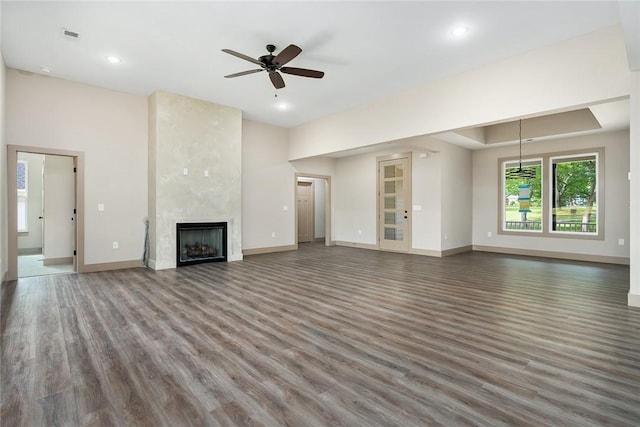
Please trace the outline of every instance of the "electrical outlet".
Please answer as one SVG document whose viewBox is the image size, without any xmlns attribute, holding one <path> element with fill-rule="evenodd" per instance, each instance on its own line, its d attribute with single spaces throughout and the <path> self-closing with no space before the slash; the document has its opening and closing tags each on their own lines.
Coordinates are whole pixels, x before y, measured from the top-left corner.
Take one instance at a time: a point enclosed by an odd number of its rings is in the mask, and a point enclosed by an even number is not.
<svg viewBox="0 0 640 427">
<path fill-rule="evenodd" d="M 119 242 L 115 241 L 114 241 L 112 245 L 113 249 L 118 249 L 119 247 Z"/>
<path fill-rule="evenodd" d="M 183 174 L 184 176 L 188 176 L 189 170 L 188 172 L 188 168 L 183 168 Z"/>
<path fill-rule="evenodd" d="M 204 170 L 204 177 L 209 177 L 209 172 L 208 170 Z"/>
<path fill-rule="evenodd" d="M 98 211 L 104 211 L 104 207 L 105 208 L 103 203 L 99 203 L 98 206 Z"/>
<path fill-rule="evenodd" d="M 274 230 L 271 235 L 272 238 L 275 238 L 276 237 L 276 233 Z"/>
<path fill-rule="evenodd" d="M 487 237 L 490 237 L 488 238 L 492 237 L 492 232 L 487 232 Z"/>
<path fill-rule="evenodd" d="M 625 243 L 624 239 L 620 238 L 619 240 L 618 238 L 618 245 L 619 245 L 623 246 Z"/>
</svg>

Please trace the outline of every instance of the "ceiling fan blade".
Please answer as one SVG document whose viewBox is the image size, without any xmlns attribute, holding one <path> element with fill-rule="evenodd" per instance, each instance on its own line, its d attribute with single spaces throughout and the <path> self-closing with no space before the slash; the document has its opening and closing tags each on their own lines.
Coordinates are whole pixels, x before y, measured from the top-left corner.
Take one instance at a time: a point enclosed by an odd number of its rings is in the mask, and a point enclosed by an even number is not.
<svg viewBox="0 0 640 427">
<path fill-rule="evenodd" d="M 242 76 L 259 72 L 264 71 L 263 69 L 253 69 L 255 70 L 250 70 L 236 73 L 224 76 L 226 78 L 232 78 Z"/>
<path fill-rule="evenodd" d="M 324 76 L 324 72 L 320 71 L 313 70 L 300 68 L 290 67 L 283 67 L 279 70 L 283 73 L 289 74 L 306 77 L 317 78 L 321 78 Z"/>
<path fill-rule="evenodd" d="M 269 76 L 273 85 L 276 89 L 284 88 L 286 86 L 282 77 L 279 73 L 274 71 L 274 72 L 269 73 Z"/>
<path fill-rule="evenodd" d="M 302 49 L 295 45 L 291 44 L 280 52 L 274 59 L 273 62 L 277 65 L 275 66 L 280 66 L 284 65 L 293 59 L 301 53 Z"/>
<path fill-rule="evenodd" d="M 256 59 L 250 57 L 241 53 L 228 49 L 222 49 L 222 51 L 229 54 L 245 60 L 256 64 L 262 66 L 263 64 L 259 61 Z"/>
</svg>

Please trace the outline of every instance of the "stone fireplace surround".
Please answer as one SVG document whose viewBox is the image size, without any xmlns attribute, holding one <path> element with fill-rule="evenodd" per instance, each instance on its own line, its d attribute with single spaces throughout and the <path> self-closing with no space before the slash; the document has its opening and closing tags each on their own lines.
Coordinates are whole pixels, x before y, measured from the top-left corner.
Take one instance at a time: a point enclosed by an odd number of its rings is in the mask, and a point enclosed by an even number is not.
<svg viewBox="0 0 640 427">
<path fill-rule="evenodd" d="M 149 251 L 149 266 L 157 270 L 177 267 L 176 250 L 177 241 L 176 223 L 227 222 L 227 260 L 233 261 L 242 259 L 241 244 L 241 146 L 242 116 L 240 110 L 185 96 L 156 91 L 149 98 Z"/>
</svg>

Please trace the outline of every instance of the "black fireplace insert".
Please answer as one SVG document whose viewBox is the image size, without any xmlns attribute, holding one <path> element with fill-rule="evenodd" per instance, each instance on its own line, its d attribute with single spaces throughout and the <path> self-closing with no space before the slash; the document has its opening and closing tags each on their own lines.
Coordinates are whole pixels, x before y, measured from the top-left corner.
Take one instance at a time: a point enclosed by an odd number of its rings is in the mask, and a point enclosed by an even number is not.
<svg viewBox="0 0 640 427">
<path fill-rule="evenodd" d="M 227 261 L 227 222 L 216 222 L 214 223 L 177 223 L 177 267 L 188 265 L 209 262 L 220 262 Z"/>
</svg>

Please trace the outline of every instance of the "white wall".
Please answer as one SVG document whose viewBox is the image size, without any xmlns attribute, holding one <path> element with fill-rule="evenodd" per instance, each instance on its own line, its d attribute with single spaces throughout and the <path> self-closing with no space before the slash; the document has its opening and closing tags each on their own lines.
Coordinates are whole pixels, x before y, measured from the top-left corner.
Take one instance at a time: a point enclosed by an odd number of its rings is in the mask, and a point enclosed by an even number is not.
<svg viewBox="0 0 640 427">
<path fill-rule="evenodd" d="M 18 251 L 26 249 L 42 249 L 43 238 L 42 233 L 42 219 L 39 218 L 43 213 L 43 209 L 42 205 L 43 201 L 43 175 L 43 164 L 45 156 L 41 154 L 25 153 L 18 153 L 18 159 L 27 162 L 28 174 L 27 211 L 27 232 L 18 234 Z"/>
<path fill-rule="evenodd" d="M 604 188 L 605 210 L 605 240 L 588 240 L 564 238 L 547 238 L 498 234 L 499 184 L 498 158 L 518 156 L 517 146 L 510 146 L 474 151 L 473 156 L 473 245 L 546 251 L 624 258 L 629 258 L 629 183 L 626 175 L 629 170 L 629 131 L 620 131 L 611 133 L 536 142 L 523 145 L 523 151 L 528 155 L 594 148 L 605 146 L 604 158 L 605 184 Z M 617 245 L 620 238 L 625 240 L 625 246 Z M 488 237 L 488 232 L 492 232 L 492 237 Z"/>
<path fill-rule="evenodd" d="M 85 264 L 140 260 L 144 243 L 144 219 L 147 214 L 147 97 L 126 94 L 59 79 L 21 72 L 14 69 L 6 69 L 6 144 L 62 149 L 85 152 Z M 119 250 L 112 249 L 112 241 L 119 241 Z M 98 203 L 104 204 L 104 211 L 98 212 Z"/>
<path fill-rule="evenodd" d="M 294 168 L 287 160 L 287 129 L 243 119 L 242 162 L 242 195 L 243 249 L 251 249 L 295 245 L 294 229 L 295 225 L 295 197 Z"/>
<path fill-rule="evenodd" d="M 420 135 L 424 135 L 500 121 L 528 115 L 565 109 L 630 95 L 631 81 L 622 31 L 616 26 L 544 48 L 535 50 L 424 86 L 373 102 L 305 124 L 291 130 L 289 159 L 298 159 Z"/>
</svg>

